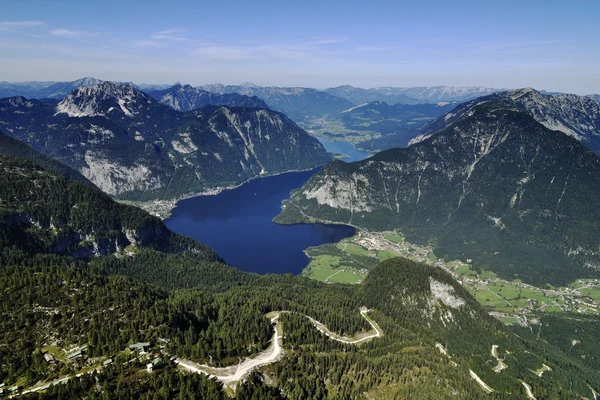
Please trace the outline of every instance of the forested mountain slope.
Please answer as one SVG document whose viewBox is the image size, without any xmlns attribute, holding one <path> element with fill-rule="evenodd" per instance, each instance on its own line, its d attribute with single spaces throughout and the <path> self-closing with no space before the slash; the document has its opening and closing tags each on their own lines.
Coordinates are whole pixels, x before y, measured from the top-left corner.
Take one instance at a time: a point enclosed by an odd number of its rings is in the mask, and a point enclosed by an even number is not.
<svg viewBox="0 0 600 400">
<path fill-rule="evenodd" d="M 29 146 L 24 143 L 9 136 L 0 131 L 0 155 L 14 157 L 29 160 L 45 169 L 63 176 L 66 178 L 84 183 L 90 186 L 94 186 L 90 181 L 78 172 L 57 161 L 46 156 L 34 150 Z"/>
<path fill-rule="evenodd" d="M 96 189 L 47 171 L 28 161 L 0 155 L 0 251 L 0 255 L 8 262 L 12 254 L 23 252 L 29 255 L 48 253 L 87 259 L 121 251 L 130 246 L 134 248 L 150 248 L 167 252 L 179 252 L 188 251 L 197 255 L 200 260 L 217 261 L 218 257 L 211 249 L 192 240 L 169 231 L 159 219 L 138 208 L 117 203 Z"/>
</svg>

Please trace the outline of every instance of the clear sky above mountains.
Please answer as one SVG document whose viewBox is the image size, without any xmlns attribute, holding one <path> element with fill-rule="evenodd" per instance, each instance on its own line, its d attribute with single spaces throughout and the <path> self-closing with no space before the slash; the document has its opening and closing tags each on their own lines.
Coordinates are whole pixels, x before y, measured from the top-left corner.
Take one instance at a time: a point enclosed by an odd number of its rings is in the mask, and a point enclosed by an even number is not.
<svg viewBox="0 0 600 400">
<path fill-rule="evenodd" d="M 159 83 L 182 82 L 196 84 L 219 82 L 233 84 L 250 81 L 260 85 L 327 87 L 346 84 L 364 87 L 387 86 L 477 85 L 510 88 L 530 86 L 540 89 L 588 94 L 600 92 L 600 26 L 597 22 L 600 12 L 600 2 L 587 0 L 557 1 L 397 1 L 257 1 L 149 1 L 137 2 L 111 1 L 93 2 L 71 1 L 0 1 L 0 80 L 74 80 L 85 75 L 107 80 Z"/>
</svg>

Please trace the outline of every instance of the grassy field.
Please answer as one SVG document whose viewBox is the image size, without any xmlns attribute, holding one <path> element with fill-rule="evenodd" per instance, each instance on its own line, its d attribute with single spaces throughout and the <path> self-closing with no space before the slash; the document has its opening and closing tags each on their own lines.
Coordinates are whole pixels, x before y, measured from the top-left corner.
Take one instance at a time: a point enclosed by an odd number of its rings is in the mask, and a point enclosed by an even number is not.
<svg viewBox="0 0 600 400">
<path fill-rule="evenodd" d="M 67 362 L 66 353 L 57 347 L 55 346 L 49 346 L 47 347 L 42 348 L 42 353 L 49 353 L 58 361 Z"/>
<path fill-rule="evenodd" d="M 359 237 L 353 237 L 343 240 L 335 245 L 330 244 L 313 247 L 306 250 L 306 254 L 311 258 L 311 261 L 302 274 L 307 277 L 321 281 L 332 283 L 345 283 L 356 284 L 362 282 L 368 273 L 367 270 L 378 263 L 380 261 L 399 256 L 399 254 L 390 250 L 369 250 L 355 242 Z M 389 235 L 398 241 L 403 241 L 402 235 Z"/>
<path fill-rule="evenodd" d="M 328 255 L 320 255 L 313 258 L 311 262 L 303 272 L 303 275 L 316 280 L 332 283 L 342 283 L 355 284 L 361 282 L 367 274 L 361 272 L 350 266 L 345 266 L 340 264 L 340 257 Z"/>
<path fill-rule="evenodd" d="M 520 320 L 516 317 L 510 316 L 503 316 L 499 318 L 504 324 L 519 324 Z"/>
<path fill-rule="evenodd" d="M 334 116 L 322 116 L 324 117 L 310 118 L 298 124 L 304 129 L 307 130 L 310 135 L 323 136 L 327 139 L 332 141 L 341 140 L 356 144 L 381 137 L 381 134 L 372 130 L 358 130 L 346 128 L 342 120 Z"/>
<path fill-rule="evenodd" d="M 376 257 L 376 252 L 372 251 L 370 251 L 361 246 L 357 244 L 347 244 L 339 243 L 338 246 L 339 249 L 347 253 L 355 255 L 364 256 Z"/>
<path fill-rule="evenodd" d="M 402 235 L 396 234 L 388 234 L 390 235 L 386 235 L 385 238 L 390 241 L 396 243 L 403 243 L 405 239 L 404 238 Z"/>
<path fill-rule="evenodd" d="M 580 293 L 589 296 L 596 301 L 600 302 L 600 288 L 596 287 L 592 288 L 585 288 L 579 289 Z"/>
</svg>

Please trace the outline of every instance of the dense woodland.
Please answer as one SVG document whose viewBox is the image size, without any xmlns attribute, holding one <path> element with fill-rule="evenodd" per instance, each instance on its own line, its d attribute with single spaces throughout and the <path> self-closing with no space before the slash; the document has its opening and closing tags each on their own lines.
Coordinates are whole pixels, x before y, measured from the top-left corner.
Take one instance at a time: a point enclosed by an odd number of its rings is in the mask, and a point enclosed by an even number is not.
<svg viewBox="0 0 600 400">
<path fill-rule="evenodd" d="M 282 359 L 251 374 L 233 395 L 239 399 L 290 399 L 407 398 L 441 399 L 454 398 L 521 398 L 526 395 L 519 379 L 527 380 L 539 398 L 552 399 L 569 398 L 590 394 L 589 387 L 600 388 L 595 364 L 583 362 L 532 336 L 516 335 L 486 313 L 466 291 L 442 270 L 397 257 L 375 266 L 361 286 L 331 285 L 291 275 L 260 275 L 244 273 L 227 266 L 202 246 L 181 250 L 187 239 L 168 232 L 163 244 L 138 242 L 93 259 L 77 259 L 46 244 L 55 242 L 65 231 L 57 228 L 47 243 L 37 224 L 16 218 L 25 216 L 36 221 L 50 221 L 77 232 L 93 235 L 110 230 L 164 228 L 161 222 L 136 209 L 118 205 L 100 193 L 41 170 L 25 162 L 2 158 L 3 177 L 10 173 L 21 178 L 11 181 L 0 178 L 3 245 L 0 271 L 0 382 L 28 387 L 43 379 L 51 379 L 73 374 L 87 367 L 97 371 L 25 398 L 154 399 L 220 399 L 226 396 L 219 383 L 203 376 L 179 372 L 168 359 L 150 375 L 142 362 L 133 360 L 126 346 L 139 341 L 151 343 L 155 351 L 217 366 L 231 365 L 268 347 L 274 329 L 264 314 L 274 310 L 289 311 L 281 314 L 285 353 Z M 357 346 L 340 343 L 321 334 L 305 316 L 322 321 L 331 331 L 352 336 L 372 328 L 358 312 L 363 305 L 372 310 L 369 315 L 381 328 L 385 335 Z M 448 286 L 465 304 L 458 308 L 449 307 L 431 296 L 431 279 Z M 499 374 L 492 371 L 497 361 L 490 355 L 491 346 L 496 343 L 509 368 Z M 470 368 L 497 391 L 488 396 L 468 374 Z M 70 361 L 66 360 L 67 351 L 78 346 L 88 346 L 84 356 Z M 554 370 L 539 378 L 533 372 L 544 363 Z M 437 342 L 446 347 L 451 359 L 435 348 Z M 95 367 L 110 357 L 114 362 L 103 368 Z M 54 362 L 46 361 L 45 355 L 53 354 Z M 31 239 L 25 247 L 19 238 Z"/>
<path fill-rule="evenodd" d="M 211 249 L 190 239 L 169 231 L 159 219 L 138 208 L 117 203 L 97 189 L 46 171 L 30 162 L 0 155 L 0 250 L 3 254 L 8 249 L 17 248 L 31 255 L 42 253 L 54 253 L 68 255 L 78 258 L 89 258 L 99 255 L 112 253 L 129 245 L 152 248 L 166 252 L 180 252 L 186 250 L 203 260 L 215 261 L 219 259 Z"/>
</svg>

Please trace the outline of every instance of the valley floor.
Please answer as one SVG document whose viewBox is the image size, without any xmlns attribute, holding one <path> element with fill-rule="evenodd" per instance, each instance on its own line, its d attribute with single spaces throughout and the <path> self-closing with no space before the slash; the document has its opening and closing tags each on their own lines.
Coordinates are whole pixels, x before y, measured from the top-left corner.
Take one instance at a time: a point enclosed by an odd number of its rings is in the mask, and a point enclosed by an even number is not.
<svg viewBox="0 0 600 400">
<path fill-rule="evenodd" d="M 529 326 L 537 323 L 537 313 L 560 313 L 567 312 L 592 315 L 599 315 L 600 297 L 600 279 L 580 279 L 565 287 L 552 287 L 542 288 L 527 284 L 517 280 L 512 281 L 500 278 L 492 271 L 475 271 L 470 264 L 458 260 L 448 261 L 436 257 L 431 246 L 424 246 L 408 242 L 400 232 L 371 232 L 360 229 L 355 236 L 345 239 L 338 243 L 308 248 L 305 252 L 311 261 L 302 274 L 310 278 L 328 283 L 360 284 L 372 268 L 379 262 L 392 257 L 400 256 L 439 267 L 449 273 L 469 291 L 492 315 L 506 324 Z"/>
</svg>

